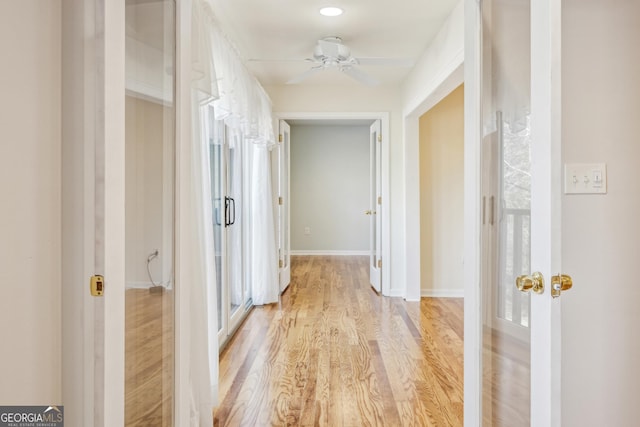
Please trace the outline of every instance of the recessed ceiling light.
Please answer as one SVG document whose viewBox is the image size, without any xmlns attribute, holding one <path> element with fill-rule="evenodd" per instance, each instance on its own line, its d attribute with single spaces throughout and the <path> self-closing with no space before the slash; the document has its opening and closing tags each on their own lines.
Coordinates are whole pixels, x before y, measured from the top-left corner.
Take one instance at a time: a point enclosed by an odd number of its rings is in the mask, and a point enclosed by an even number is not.
<svg viewBox="0 0 640 427">
<path fill-rule="evenodd" d="M 336 7 L 324 7 L 320 9 L 320 14 L 324 16 L 327 16 L 332 17 L 341 15 L 343 13 L 343 9 Z"/>
</svg>

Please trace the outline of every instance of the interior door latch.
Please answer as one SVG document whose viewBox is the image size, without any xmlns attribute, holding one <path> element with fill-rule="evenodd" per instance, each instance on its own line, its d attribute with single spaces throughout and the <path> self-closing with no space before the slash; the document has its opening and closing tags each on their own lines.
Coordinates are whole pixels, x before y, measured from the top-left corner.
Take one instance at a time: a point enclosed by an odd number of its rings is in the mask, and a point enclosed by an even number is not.
<svg viewBox="0 0 640 427">
<path fill-rule="evenodd" d="M 92 296 L 103 296 L 104 290 L 104 277 L 101 275 L 95 275 L 91 277 L 90 284 L 90 291 Z"/>
</svg>

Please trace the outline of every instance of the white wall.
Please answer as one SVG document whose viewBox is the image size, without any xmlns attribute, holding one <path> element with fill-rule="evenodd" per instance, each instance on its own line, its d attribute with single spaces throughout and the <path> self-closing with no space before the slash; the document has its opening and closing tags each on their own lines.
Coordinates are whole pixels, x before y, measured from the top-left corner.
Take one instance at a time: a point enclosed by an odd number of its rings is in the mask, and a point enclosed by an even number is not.
<svg viewBox="0 0 640 427">
<path fill-rule="evenodd" d="M 453 85 L 447 83 L 454 72 L 459 69 L 464 60 L 464 2 L 461 0 L 444 23 L 433 41 L 429 44 L 409 75 L 402 84 L 402 108 L 406 115 L 418 110 L 418 115 L 422 114 L 438 102 L 459 85 L 460 81 Z M 458 81 L 462 78 L 462 74 L 458 74 Z"/>
<path fill-rule="evenodd" d="M 404 210 L 402 120 L 399 91 L 396 86 L 360 87 L 352 87 L 302 86 L 291 85 L 287 86 L 265 86 L 266 90 L 273 102 L 273 111 L 280 113 L 313 112 L 325 113 L 348 112 L 389 112 L 390 122 L 390 175 L 391 235 L 390 290 L 391 294 L 397 296 L 404 295 L 405 284 L 404 251 Z"/>
<path fill-rule="evenodd" d="M 640 158 L 640 48 L 640 2 L 627 0 L 595 1 L 565 0 L 563 4 L 562 83 L 562 130 L 564 162 L 607 162 L 608 192 L 605 196 L 572 195 L 563 197 L 562 256 L 563 271 L 574 278 L 574 288 L 562 296 L 562 426 L 636 426 L 640 417 L 638 398 L 640 394 L 640 337 L 637 328 L 640 323 L 640 286 L 636 283 L 640 251 L 640 170 L 637 165 Z"/>
<path fill-rule="evenodd" d="M 2 134 L 0 149 L 0 184 L 3 201 L 0 219 L 2 234 L 0 249 L 0 341 L 3 347 L 0 368 L 0 401 L 2 405 L 46 405 L 62 403 L 61 380 L 61 116 L 61 1 L 22 0 L 0 2 L 0 51 L 3 57 L 0 69 L 1 100 L 0 105 L 0 127 Z"/>
<path fill-rule="evenodd" d="M 340 252 L 356 252 L 367 253 L 369 249 L 369 217 L 363 213 L 369 208 L 370 191 L 369 178 L 369 126 L 335 125 L 291 125 L 291 249 L 295 252 L 323 252 L 327 253 Z M 305 235 L 304 230 L 308 227 L 312 233 Z"/>
</svg>

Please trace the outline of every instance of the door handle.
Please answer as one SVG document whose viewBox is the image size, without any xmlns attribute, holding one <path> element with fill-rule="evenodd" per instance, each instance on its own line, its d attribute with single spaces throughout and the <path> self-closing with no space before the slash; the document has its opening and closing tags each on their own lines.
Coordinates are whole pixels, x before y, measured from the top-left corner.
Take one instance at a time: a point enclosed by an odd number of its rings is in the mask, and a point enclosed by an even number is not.
<svg viewBox="0 0 640 427">
<path fill-rule="evenodd" d="M 236 220 L 236 207 L 235 200 L 234 198 L 230 198 L 231 206 L 232 213 L 231 218 L 229 225 L 234 225 Z"/>
<path fill-rule="evenodd" d="M 225 197 L 225 228 L 235 224 L 236 216 L 235 200 L 230 197 Z"/>
<path fill-rule="evenodd" d="M 538 272 L 534 272 L 531 276 L 526 275 L 522 275 L 516 278 L 516 286 L 519 291 L 526 293 L 532 291 L 537 294 L 542 294 L 544 291 L 544 279 L 542 274 Z"/>
<path fill-rule="evenodd" d="M 566 291 L 572 288 L 573 282 L 572 284 L 572 279 L 569 275 L 559 274 L 555 276 L 552 276 L 551 283 L 552 285 L 551 294 L 553 298 L 557 298 L 561 296 L 562 291 Z"/>
<path fill-rule="evenodd" d="M 371 215 L 373 214 L 372 210 L 367 210 L 366 212 L 365 210 L 365 215 Z"/>
</svg>

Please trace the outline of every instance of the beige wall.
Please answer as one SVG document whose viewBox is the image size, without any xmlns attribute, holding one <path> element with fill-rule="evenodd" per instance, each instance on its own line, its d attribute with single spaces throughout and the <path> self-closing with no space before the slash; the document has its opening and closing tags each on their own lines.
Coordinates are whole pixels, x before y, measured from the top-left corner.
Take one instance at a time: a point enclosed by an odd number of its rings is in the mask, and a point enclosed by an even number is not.
<svg viewBox="0 0 640 427">
<path fill-rule="evenodd" d="M 638 400 L 640 393 L 640 308 L 640 288 L 637 277 L 640 254 L 640 105 L 640 2 L 624 0 L 599 1 L 563 0 L 562 87 L 562 133 L 564 162 L 603 162 L 607 163 L 608 191 L 607 195 L 565 195 L 562 201 L 562 270 L 574 278 L 574 289 L 562 296 L 562 426 L 626 426 L 637 425 L 640 415 Z"/>
<path fill-rule="evenodd" d="M 125 206 L 126 226 L 126 287 L 151 288 L 151 283 L 147 269 L 147 258 L 158 249 L 158 257 L 152 260 L 149 266 L 154 283 L 167 286 L 170 277 L 172 255 L 171 250 L 172 220 L 171 216 L 172 196 L 172 176 L 162 168 L 172 168 L 172 159 L 162 157 L 172 151 L 164 145 L 170 146 L 172 142 L 164 140 L 173 137 L 171 116 L 171 109 L 154 102 L 126 96 L 126 142 L 125 146 L 126 170 Z M 163 188 L 163 184 L 167 184 L 170 188 Z"/>
<path fill-rule="evenodd" d="M 0 404 L 5 405 L 44 405 L 61 403 L 61 172 L 61 2 L 56 0 L 0 1 L 0 51 L 3 55 L 0 70 L 0 128 L 3 136 L 0 145 L 0 191 L 2 195 L 0 261 L 0 340 L 2 347 L 0 370 Z"/>
<path fill-rule="evenodd" d="M 420 144 L 420 192 L 421 292 L 423 296 L 463 296 L 463 253 L 464 241 L 463 224 L 464 130 L 464 89 L 461 85 L 420 118 L 419 124 Z"/>
</svg>

